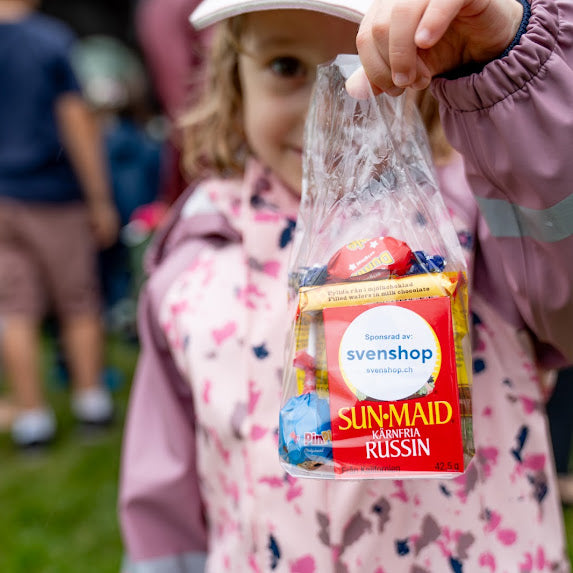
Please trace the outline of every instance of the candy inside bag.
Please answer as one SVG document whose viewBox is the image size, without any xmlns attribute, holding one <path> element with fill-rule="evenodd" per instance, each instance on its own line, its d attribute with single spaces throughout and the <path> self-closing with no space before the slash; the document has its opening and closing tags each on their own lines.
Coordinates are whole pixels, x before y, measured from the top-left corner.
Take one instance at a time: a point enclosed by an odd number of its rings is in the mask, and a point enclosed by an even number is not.
<svg viewBox="0 0 573 573">
<path fill-rule="evenodd" d="M 471 407 L 471 365 L 466 264 L 454 228 L 438 188 L 423 125 L 411 97 L 370 96 L 367 100 L 355 100 L 345 91 L 344 82 L 360 63 L 357 56 L 342 56 L 320 68 L 305 130 L 303 191 L 289 273 L 289 298 L 292 320 L 287 347 L 279 425 L 279 458 L 286 470 L 294 476 L 337 479 L 453 477 L 463 472 L 474 454 Z"/>
</svg>

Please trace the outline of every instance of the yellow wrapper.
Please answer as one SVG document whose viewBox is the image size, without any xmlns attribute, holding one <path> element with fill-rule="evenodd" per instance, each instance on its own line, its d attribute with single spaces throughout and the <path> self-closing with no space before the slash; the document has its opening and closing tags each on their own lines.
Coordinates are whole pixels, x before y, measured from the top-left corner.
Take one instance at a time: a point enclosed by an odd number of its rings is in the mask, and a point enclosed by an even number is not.
<svg viewBox="0 0 573 573">
<path fill-rule="evenodd" d="M 453 296 L 460 282 L 465 283 L 465 273 L 447 272 L 445 273 L 423 274 L 371 281 L 364 281 L 329 284 L 318 286 L 301 288 L 299 292 L 299 311 L 305 312 L 343 306 L 417 299 L 438 296 Z"/>
</svg>

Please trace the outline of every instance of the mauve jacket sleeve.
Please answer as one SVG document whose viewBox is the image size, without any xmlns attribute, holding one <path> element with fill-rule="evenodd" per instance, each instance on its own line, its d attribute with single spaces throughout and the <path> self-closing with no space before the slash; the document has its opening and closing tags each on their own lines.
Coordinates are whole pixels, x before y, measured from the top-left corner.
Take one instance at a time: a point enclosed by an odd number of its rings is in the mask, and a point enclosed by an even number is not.
<svg viewBox="0 0 573 573">
<path fill-rule="evenodd" d="M 124 573 L 198 573 L 203 571 L 206 548 L 206 534 L 195 466 L 195 433 L 193 421 L 193 404 L 190 390 L 177 369 L 157 320 L 159 304 L 172 281 L 189 262 L 202 243 L 196 241 L 191 248 L 182 248 L 169 255 L 168 263 L 160 266 L 150 278 L 140 299 L 138 321 L 141 349 L 131 393 L 123 444 L 120 486 L 119 515 L 126 553 Z"/>
<path fill-rule="evenodd" d="M 443 123 L 449 140 L 464 156 L 468 180 L 478 202 L 482 217 L 478 231 L 479 249 L 475 277 L 475 288 L 496 306 L 497 310 L 516 325 L 528 328 L 534 335 L 541 364 L 554 367 L 573 359 L 573 55 L 573 2 L 569 0 L 532 0 L 529 24 L 518 45 L 504 57 L 489 63 L 481 72 L 456 79 L 435 78 L 432 88 L 440 103 Z M 508 305 L 508 290 L 514 302 Z"/>
</svg>

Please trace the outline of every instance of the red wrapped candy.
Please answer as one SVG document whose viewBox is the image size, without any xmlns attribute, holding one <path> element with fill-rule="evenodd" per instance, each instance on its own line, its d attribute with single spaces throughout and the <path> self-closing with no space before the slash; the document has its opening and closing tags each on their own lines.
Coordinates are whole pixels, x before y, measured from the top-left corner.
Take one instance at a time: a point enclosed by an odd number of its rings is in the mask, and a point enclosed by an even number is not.
<svg viewBox="0 0 573 573">
<path fill-rule="evenodd" d="M 356 240 L 338 250 L 331 258 L 327 266 L 329 281 L 338 280 L 371 280 L 388 278 L 392 276 L 401 276 L 408 272 L 414 259 L 412 252 L 407 244 L 392 237 L 377 237 L 365 240 Z"/>
</svg>

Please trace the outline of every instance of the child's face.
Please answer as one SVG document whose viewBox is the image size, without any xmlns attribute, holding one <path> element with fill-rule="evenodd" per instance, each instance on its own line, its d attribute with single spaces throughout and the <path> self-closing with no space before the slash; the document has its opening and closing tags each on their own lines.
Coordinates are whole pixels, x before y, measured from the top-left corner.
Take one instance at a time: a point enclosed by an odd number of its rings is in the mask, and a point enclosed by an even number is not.
<svg viewBox="0 0 573 573">
<path fill-rule="evenodd" d="M 347 21 L 312 11 L 284 10 L 280 11 L 264 11 L 247 14 L 241 40 L 242 52 L 239 57 L 239 70 L 243 99 L 243 116 L 246 138 L 253 153 L 293 190 L 300 194 L 302 182 L 302 154 L 304 123 L 316 74 L 317 65 L 328 61 L 341 53 L 356 53 L 355 43 L 357 26 Z"/>
</svg>

